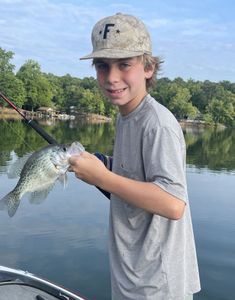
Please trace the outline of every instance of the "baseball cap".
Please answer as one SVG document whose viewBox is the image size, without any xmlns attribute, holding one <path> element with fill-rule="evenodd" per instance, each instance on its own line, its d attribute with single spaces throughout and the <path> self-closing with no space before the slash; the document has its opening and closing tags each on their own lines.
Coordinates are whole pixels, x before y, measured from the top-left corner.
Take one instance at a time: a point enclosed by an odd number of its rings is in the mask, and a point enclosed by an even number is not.
<svg viewBox="0 0 235 300">
<path fill-rule="evenodd" d="M 151 39 L 146 27 L 142 21 L 135 17 L 127 14 L 118 13 L 116 14 L 105 18 L 96 23 L 92 31 L 91 37 L 93 48 L 92 53 L 80 58 L 82 60 L 86 59 L 101 58 L 108 58 L 115 59 L 133 57 L 145 54 L 151 54 L 152 50 Z"/>
</svg>

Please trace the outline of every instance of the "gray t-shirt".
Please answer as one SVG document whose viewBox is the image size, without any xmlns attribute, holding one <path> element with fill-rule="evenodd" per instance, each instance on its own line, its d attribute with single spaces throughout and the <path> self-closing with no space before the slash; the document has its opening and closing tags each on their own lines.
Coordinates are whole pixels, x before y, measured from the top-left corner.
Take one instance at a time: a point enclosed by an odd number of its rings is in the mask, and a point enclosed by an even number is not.
<svg viewBox="0 0 235 300">
<path fill-rule="evenodd" d="M 160 104 L 148 94 L 138 107 L 126 117 L 119 115 L 117 119 L 115 143 L 113 157 L 113 172 L 132 179 L 145 182 L 152 182 L 168 192 L 186 202 L 185 212 L 183 217 L 179 220 L 171 220 L 130 205 L 115 195 L 111 195 L 110 210 L 110 241 L 109 245 L 112 291 L 113 299 L 124 300 L 183 300 L 185 295 L 194 293 L 200 290 L 200 286 L 196 254 L 187 191 L 185 168 L 185 143 L 182 131 L 177 121 L 170 111 Z"/>
</svg>

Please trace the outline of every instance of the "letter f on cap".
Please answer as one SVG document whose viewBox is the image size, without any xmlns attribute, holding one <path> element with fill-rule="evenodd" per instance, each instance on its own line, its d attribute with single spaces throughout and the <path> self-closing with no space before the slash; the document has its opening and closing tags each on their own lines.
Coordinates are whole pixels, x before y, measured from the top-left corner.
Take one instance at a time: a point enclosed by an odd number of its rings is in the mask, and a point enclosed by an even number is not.
<svg viewBox="0 0 235 300">
<path fill-rule="evenodd" d="M 103 39 L 106 39 L 107 37 L 107 33 L 110 32 L 109 27 L 113 27 L 116 25 L 114 24 L 105 24 L 104 34 L 103 35 Z"/>
</svg>

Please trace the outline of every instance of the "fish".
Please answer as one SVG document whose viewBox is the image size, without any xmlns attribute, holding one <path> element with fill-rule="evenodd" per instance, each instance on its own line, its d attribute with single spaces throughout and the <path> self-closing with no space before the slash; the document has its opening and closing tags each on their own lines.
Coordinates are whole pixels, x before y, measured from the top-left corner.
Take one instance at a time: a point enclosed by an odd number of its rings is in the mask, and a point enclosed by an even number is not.
<svg viewBox="0 0 235 300">
<path fill-rule="evenodd" d="M 44 200 L 52 189 L 56 181 L 58 180 L 66 186 L 67 179 L 67 172 L 69 168 L 69 158 L 74 155 L 80 155 L 85 149 L 81 143 L 77 142 L 74 142 L 70 144 L 55 144 L 49 145 L 23 157 L 18 164 L 11 166 L 8 177 L 13 178 L 14 174 L 20 176 L 15 188 L 0 200 L 0 209 L 4 209 L 7 210 L 10 217 L 14 216 L 18 208 L 20 201 L 24 194 L 30 193 L 31 197 L 31 201 L 36 201 Z"/>
</svg>

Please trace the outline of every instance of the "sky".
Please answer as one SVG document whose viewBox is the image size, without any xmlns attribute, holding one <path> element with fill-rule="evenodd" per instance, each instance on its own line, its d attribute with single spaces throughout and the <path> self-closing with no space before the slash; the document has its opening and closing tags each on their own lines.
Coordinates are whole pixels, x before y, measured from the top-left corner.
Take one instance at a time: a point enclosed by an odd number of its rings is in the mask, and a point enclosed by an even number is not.
<svg viewBox="0 0 235 300">
<path fill-rule="evenodd" d="M 0 47 L 5 50 L 14 52 L 14 58 L 11 62 L 16 66 L 15 72 L 29 59 L 35 60 L 40 64 L 42 72 L 51 73 L 60 76 L 67 74 L 81 78 L 88 76 L 96 76 L 90 60 L 80 61 L 79 58 L 90 53 L 92 49 L 90 36 L 94 24 L 102 18 L 120 12 L 134 15 L 142 20 L 146 25 L 151 35 L 153 46 L 153 54 L 164 60 L 159 77 L 167 77 L 171 79 L 180 77 L 186 80 L 190 79 L 203 81 L 208 80 L 216 82 L 224 80 L 235 81 L 235 0 L 229 0 L 176 0 L 132 1 L 126 0 L 120 1 L 94 0 L 0 0 Z"/>
</svg>

